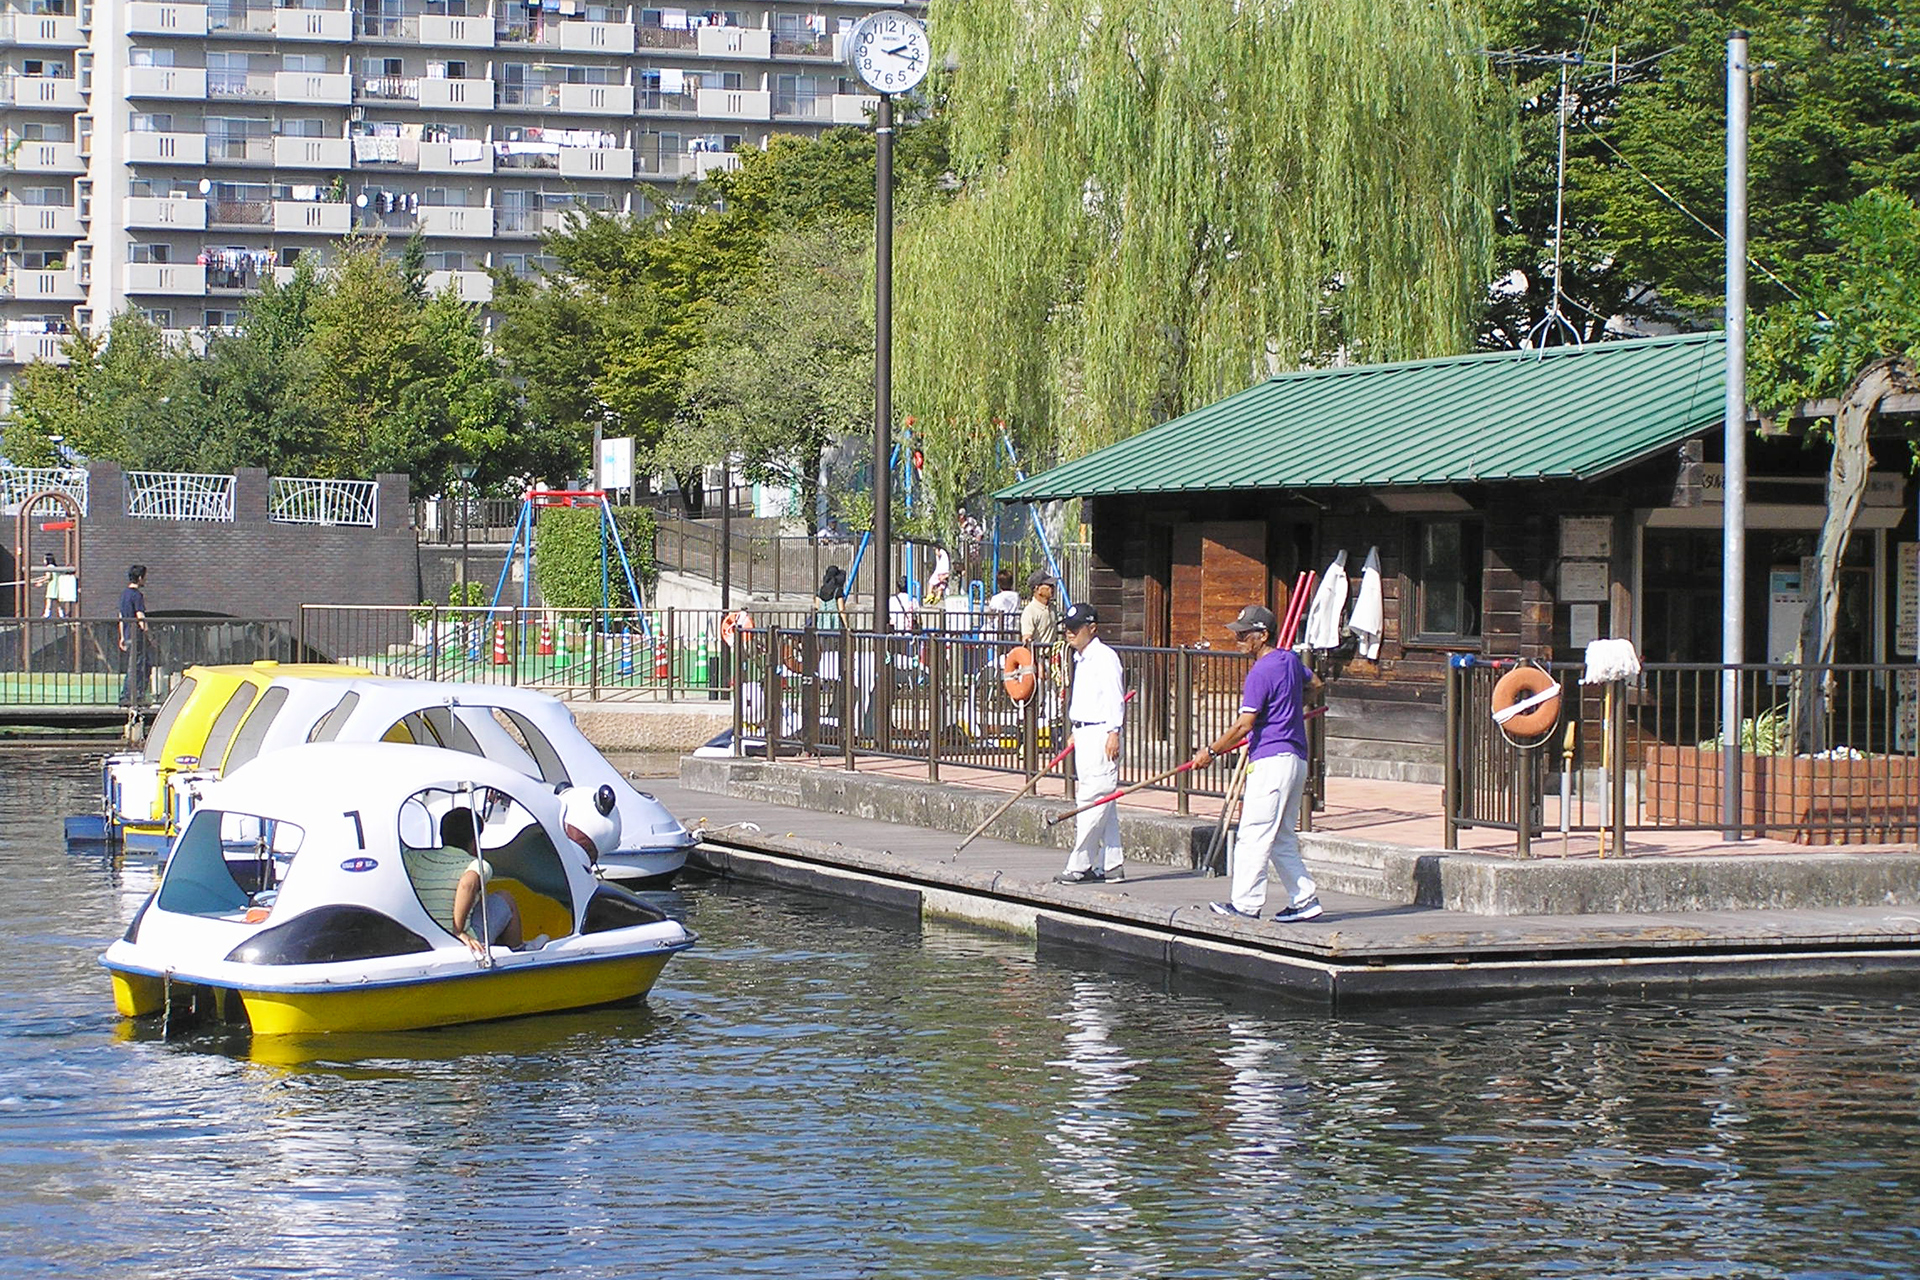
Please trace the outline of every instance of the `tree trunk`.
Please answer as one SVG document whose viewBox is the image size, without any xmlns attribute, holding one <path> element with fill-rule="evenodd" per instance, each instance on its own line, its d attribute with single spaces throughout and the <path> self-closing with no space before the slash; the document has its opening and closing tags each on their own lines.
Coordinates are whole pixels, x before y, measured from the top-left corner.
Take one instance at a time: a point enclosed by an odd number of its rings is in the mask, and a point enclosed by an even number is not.
<svg viewBox="0 0 1920 1280">
<path fill-rule="evenodd" d="M 1916 370 L 1912 359 L 1899 355 L 1875 361 L 1860 371 L 1847 386 L 1834 419 L 1834 446 L 1826 488 L 1826 513 L 1813 563 L 1813 580 L 1802 585 L 1809 596 L 1801 632 L 1801 662 L 1812 668 L 1799 683 L 1802 693 L 1795 735 L 1797 749 L 1805 753 L 1826 750 L 1826 708 L 1833 684 L 1830 666 L 1834 655 L 1842 565 L 1872 464 L 1868 437 L 1871 422 L 1885 396 L 1916 389 Z"/>
</svg>

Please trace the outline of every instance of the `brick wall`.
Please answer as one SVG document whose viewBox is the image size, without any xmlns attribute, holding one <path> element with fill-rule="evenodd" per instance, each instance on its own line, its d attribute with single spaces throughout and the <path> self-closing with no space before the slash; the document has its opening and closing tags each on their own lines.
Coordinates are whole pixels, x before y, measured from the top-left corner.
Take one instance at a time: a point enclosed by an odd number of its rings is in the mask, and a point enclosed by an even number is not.
<svg viewBox="0 0 1920 1280">
<path fill-rule="evenodd" d="M 309 603 L 414 604 L 420 599 L 420 573 L 405 475 L 378 476 L 377 528 L 281 524 L 268 521 L 268 474 L 256 469 L 237 471 L 232 522 L 161 520 L 128 517 L 124 473 L 115 463 L 91 464 L 89 511 L 82 533 L 81 609 L 84 617 L 113 616 L 129 565 L 143 562 L 149 569 L 146 592 L 149 609 L 157 613 L 198 612 L 245 618 L 295 618 L 300 605 Z"/>
</svg>

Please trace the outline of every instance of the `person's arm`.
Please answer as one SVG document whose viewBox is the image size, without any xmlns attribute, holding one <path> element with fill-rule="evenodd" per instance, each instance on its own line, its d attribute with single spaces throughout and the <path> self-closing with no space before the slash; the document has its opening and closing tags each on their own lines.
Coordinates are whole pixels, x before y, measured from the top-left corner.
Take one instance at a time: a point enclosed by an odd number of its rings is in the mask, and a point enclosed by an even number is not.
<svg viewBox="0 0 1920 1280">
<path fill-rule="evenodd" d="M 1198 767 L 1203 767 L 1215 758 L 1228 754 L 1241 745 L 1251 733 L 1256 720 L 1256 712 L 1243 709 L 1223 736 L 1208 745 L 1204 745 L 1197 749 L 1191 761 Z"/>
<path fill-rule="evenodd" d="M 468 934 L 467 925 L 482 888 L 480 875 L 475 869 L 470 868 L 463 872 L 456 886 L 452 919 L 456 936 L 460 937 L 476 955 L 485 954 L 485 944 Z"/>
</svg>

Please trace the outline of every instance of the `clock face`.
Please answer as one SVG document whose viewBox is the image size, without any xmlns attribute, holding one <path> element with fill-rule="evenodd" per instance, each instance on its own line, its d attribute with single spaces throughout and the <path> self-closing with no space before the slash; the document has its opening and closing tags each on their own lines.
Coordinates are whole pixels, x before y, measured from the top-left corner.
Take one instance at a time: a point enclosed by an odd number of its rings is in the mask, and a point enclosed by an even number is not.
<svg viewBox="0 0 1920 1280">
<path fill-rule="evenodd" d="M 884 94 L 903 94 L 919 83 L 928 72 L 930 61 L 930 46 L 925 29 L 918 21 L 903 13 L 886 11 L 870 15 L 857 25 L 849 41 L 847 57 L 854 71 L 872 88 Z"/>
</svg>

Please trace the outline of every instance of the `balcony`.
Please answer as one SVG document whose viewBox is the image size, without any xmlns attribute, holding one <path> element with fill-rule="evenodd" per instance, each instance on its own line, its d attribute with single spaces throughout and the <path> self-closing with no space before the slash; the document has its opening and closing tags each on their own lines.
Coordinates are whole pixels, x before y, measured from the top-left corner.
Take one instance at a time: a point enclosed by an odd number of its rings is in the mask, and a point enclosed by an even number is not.
<svg viewBox="0 0 1920 1280">
<path fill-rule="evenodd" d="M 265 103 L 275 98 L 275 76 L 270 73 L 250 74 L 242 71 L 214 70 L 205 74 L 209 98 L 222 101 L 235 100 L 255 100 Z"/>
<path fill-rule="evenodd" d="M 417 210 L 417 227 L 423 235 L 431 237 L 489 237 L 493 231 L 493 212 L 491 208 L 476 206 L 423 206 Z"/>
<path fill-rule="evenodd" d="M 712 89 L 702 88 L 696 94 L 699 116 L 716 119 L 771 121 L 771 94 L 767 91 Z"/>
<path fill-rule="evenodd" d="M 428 272 L 425 283 L 429 294 L 438 295 L 451 287 L 461 301 L 471 303 L 486 303 L 491 301 L 493 294 L 493 279 L 484 271 L 461 270 Z"/>
<path fill-rule="evenodd" d="M 0 167 L 8 167 L 20 174 L 83 174 L 86 170 L 85 161 L 78 155 L 77 144 L 69 142 L 21 141 L 13 146 L 9 160 L 0 161 Z"/>
<path fill-rule="evenodd" d="M 10 19 L 10 30 L 13 43 L 22 46 L 42 48 L 80 48 L 87 42 L 80 29 L 78 17 L 72 16 L 15 12 L 0 16 L 0 23 Z M 0 26 L 0 31 L 8 30 L 7 26 Z"/>
<path fill-rule="evenodd" d="M 209 226 L 239 228 L 264 228 L 272 225 L 272 205 L 265 201 L 231 201 L 215 200 L 210 203 Z"/>
<path fill-rule="evenodd" d="M 205 200 L 173 197 L 128 196 L 125 201 L 124 226 L 130 229 L 148 229 L 194 231 L 204 230 L 207 225 L 207 204 Z"/>
<path fill-rule="evenodd" d="M 739 168 L 742 162 L 741 157 L 736 153 L 712 151 L 694 153 L 690 158 L 693 162 L 693 175 L 700 180 L 705 180 L 711 173 L 732 171 Z"/>
<path fill-rule="evenodd" d="M 196 166 L 204 165 L 207 157 L 207 140 L 203 134 L 140 131 L 124 134 L 124 148 L 127 161 L 135 163 L 174 163 Z"/>
<path fill-rule="evenodd" d="M 643 111 L 670 114 L 694 114 L 699 106 L 696 97 L 693 93 L 667 93 L 656 91 L 644 91 L 639 96 L 638 108 Z"/>
<path fill-rule="evenodd" d="M 351 167 L 351 145 L 347 139 L 332 137 L 278 137 L 273 140 L 273 162 L 277 168 L 311 168 L 339 170 Z"/>
<path fill-rule="evenodd" d="M 298 201 L 274 201 L 272 207 L 272 228 L 277 233 L 301 233 L 320 234 L 337 237 L 347 234 L 352 224 L 352 206 L 344 202 Z"/>
<path fill-rule="evenodd" d="M 85 233 L 76 210 L 71 206 L 27 205 L 10 201 L 0 205 L 0 230 L 7 234 L 30 237 L 39 236 L 67 238 L 76 238 Z"/>
<path fill-rule="evenodd" d="M 383 76 L 363 78 L 357 86 L 357 97 L 361 100 L 396 102 L 418 102 L 420 95 L 420 82 L 413 78 Z"/>
<path fill-rule="evenodd" d="M 638 49 L 683 49 L 690 50 L 696 47 L 697 39 L 694 29 L 681 28 L 673 29 L 643 26 L 636 30 L 636 44 Z"/>
<path fill-rule="evenodd" d="M 490 174 L 494 172 L 494 155 L 492 149 L 484 143 L 469 141 L 463 143 L 422 141 L 418 146 L 418 170 L 422 173 L 453 174 Z"/>
<path fill-rule="evenodd" d="M 247 35 L 270 36 L 276 33 L 276 10 L 266 8 L 233 10 L 229 8 L 209 11 L 208 30 L 210 35 Z"/>
<path fill-rule="evenodd" d="M 421 107 L 431 109 L 456 109 L 488 111 L 495 106 L 494 83 L 491 79 L 457 79 L 428 77 L 418 81 L 418 96 Z"/>
<path fill-rule="evenodd" d="M 0 363 L 15 363 L 22 364 L 38 361 L 60 365 L 69 365 L 70 359 L 65 350 L 68 334 L 10 330 L 0 333 Z"/>
<path fill-rule="evenodd" d="M 207 158 L 211 163 L 232 165 L 245 164 L 271 165 L 274 161 L 274 139 L 266 137 L 217 134 L 209 138 L 206 143 Z"/>
<path fill-rule="evenodd" d="M 125 96 L 129 98 L 149 98 L 203 101 L 208 97 L 208 72 L 200 68 L 134 66 L 126 69 Z"/>
<path fill-rule="evenodd" d="M 878 108 L 878 95 L 834 94 L 831 100 L 831 122 L 837 125 L 863 125 L 867 123 L 871 113 Z"/>
<path fill-rule="evenodd" d="M 619 179 L 632 179 L 634 172 L 634 154 L 630 149 L 610 148 L 563 147 L 559 153 L 559 173 L 564 177 Z"/>
<path fill-rule="evenodd" d="M 324 105 L 344 106 L 351 103 L 353 94 L 352 76 L 346 73 L 322 73 L 282 71 L 273 76 L 274 97 L 283 104 Z"/>
<path fill-rule="evenodd" d="M 562 51 L 614 55 L 630 55 L 636 50 L 635 29 L 630 23 L 606 23 L 582 21 L 564 21 L 544 29 L 541 44 L 554 43 Z"/>
<path fill-rule="evenodd" d="M 352 14 L 344 9 L 282 9 L 274 10 L 274 35 L 281 40 L 347 42 L 353 38 Z"/>
<path fill-rule="evenodd" d="M 568 214 L 566 210 L 503 209 L 498 211 L 496 233 L 498 237 L 534 239 L 549 231 L 565 231 Z"/>
<path fill-rule="evenodd" d="M 771 32 L 767 30 L 724 26 L 701 26 L 696 31 L 696 47 L 700 56 L 757 59 L 768 59 L 771 55 Z"/>
<path fill-rule="evenodd" d="M 492 48 L 495 42 L 494 20 L 490 17 L 422 15 L 418 20 L 419 41 L 422 45 L 467 48 Z"/>
<path fill-rule="evenodd" d="M 544 86 L 545 105 L 564 113 L 597 115 L 630 116 L 634 113 L 634 91 L 631 85 L 560 84 Z"/>
<path fill-rule="evenodd" d="M 39 76 L 14 75 L 9 77 L 6 98 L 15 106 L 28 109 L 42 108 L 80 111 L 87 105 L 77 79 Z"/>
<path fill-rule="evenodd" d="M 157 3 L 152 0 L 133 0 L 127 6 L 127 34 L 192 37 L 203 36 L 208 33 L 208 6 L 203 3 Z"/>
<path fill-rule="evenodd" d="M 129 263 L 125 265 L 124 292 L 131 294 L 156 294 L 178 296 L 205 296 L 207 291 L 206 278 L 207 269 L 203 265 L 182 263 Z"/>
<path fill-rule="evenodd" d="M 783 59 L 817 59 L 823 62 L 839 61 L 838 40 L 825 35 L 814 35 L 810 32 L 801 35 L 785 36 L 776 35 L 771 42 L 771 53 L 773 57 Z"/>
<path fill-rule="evenodd" d="M 77 302 L 85 300 L 86 292 L 79 282 L 76 270 L 72 268 L 49 270 L 16 270 L 13 274 L 14 298 L 18 301 L 53 301 Z"/>
</svg>

